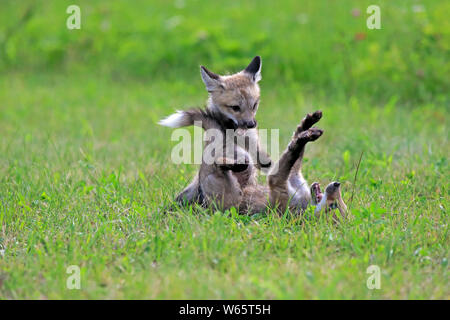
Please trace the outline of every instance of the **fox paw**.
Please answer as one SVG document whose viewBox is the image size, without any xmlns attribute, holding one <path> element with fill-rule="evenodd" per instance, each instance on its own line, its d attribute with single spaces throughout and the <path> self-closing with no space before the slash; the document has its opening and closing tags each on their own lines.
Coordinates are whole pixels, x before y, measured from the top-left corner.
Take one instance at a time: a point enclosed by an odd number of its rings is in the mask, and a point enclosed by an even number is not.
<svg viewBox="0 0 450 320">
<path fill-rule="evenodd" d="M 272 161 L 270 160 L 264 160 L 266 161 L 262 161 L 260 164 L 261 168 L 270 168 L 272 165 Z"/>
<path fill-rule="evenodd" d="M 298 138 L 301 140 L 309 142 L 310 141 L 314 141 L 318 139 L 323 133 L 323 130 L 321 129 L 316 128 L 312 127 L 314 128 L 309 128 L 309 129 L 299 134 Z"/>
<path fill-rule="evenodd" d="M 216 159 L 215 163 L 220 169 L 225 171 L 230 170 L 234 172 L 239 172 L 243 171 L 247 169 L 249 165 L 248 159 L 245 159 L 244 162 L 222 157 L 217 159 Z"/>
<path fill-rule="evenodd" d="M 322 199 L 323 195 L 321 191 L 320 186 L 318 182 L 314 182 L 311 186 L 310 190 L 312 199 L 314 205 L 317 205 Z"/>
<path fill-rule="evenodd" d="M 300 134 L 300 133 L 309 129 L 316 123 L 321 119 L 322 115 L 322 111 L 318 110 L 313 113 L 308 113 L 305 117 L 301 122 L 299 126 L 297 127 L 296 134 Z"/>
<path fill-rule="evenodd" d="M 291 141 L 288 146 L 288 149 L 293 150 L 299 150 L 304 147 L 307 142 L 314 141 L 318 139 L 323 133 L 323 130 L 316 128 L 311 128 L 307 130 L 300 133 L 300 134 L 295 136 Z"/>
</svg>

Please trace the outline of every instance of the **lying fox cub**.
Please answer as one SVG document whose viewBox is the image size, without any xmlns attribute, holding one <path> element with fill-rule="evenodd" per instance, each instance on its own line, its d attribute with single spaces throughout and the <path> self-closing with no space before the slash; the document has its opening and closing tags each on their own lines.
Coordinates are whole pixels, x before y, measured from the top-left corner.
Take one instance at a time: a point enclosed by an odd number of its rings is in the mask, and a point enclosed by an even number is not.
<svg viewBox="0 0 450 320">
<path fill-rule="evenodd" d="M 300 171 L 305 147 L 307 143 L 318 139 L 322 135 L 323 130 L 312 127 L 322 116 L 322 112 L 318 111 L 307 115 L 297 127 L 289 144 L 277 163 L 273 164 L 268 154 L 260 147 L 256 127 L 255 115 L 259 105 L 260 90 L 258 84 L 261 77 L 261 59 L 258 55 L 243 71 L 232 75 L 220 76 L 201 66 L 201 75 L 209 95 L 206 110 L 194 109 L 180 111 L 160 121 L 159 124 L 174 128 L 194 125 L 198 125 L 207 131 L 212 129 L 224 133 L 231 130 L 245 139 L 236 139 L 242 143 L 235 144 L 233 139 L 231 146 L 232 151 L 231 155 L 218 152 L 212 155 L 212 161 L 205 161 L 205 153 L 198 173 L 190 184 L 175 198 L 179 204 L 198 203 L 204 206 L 215 205 L 220 209 L 225 210 L 233 206 L 239 209 L 240 213 L 251 213 L 260 212 L 271 206 L 283 211 L 287 209 L 297 212 L 305 210 L 309 203 L 317 205 L 316 210 L 338 208 L 343 216 L 347 208 L 341 198 L 339 182 L 330 183 L 322 194 L 318 183 L 314 183 L 310 189 Z M 257 184 L 257 170 L 268 170 L 267 186 Z M 205 143 L 205 151 L 215 140 L 211 139 Z M 229 141 L 218 148 L 228 149 L 230 145 Z"/>
</svg>

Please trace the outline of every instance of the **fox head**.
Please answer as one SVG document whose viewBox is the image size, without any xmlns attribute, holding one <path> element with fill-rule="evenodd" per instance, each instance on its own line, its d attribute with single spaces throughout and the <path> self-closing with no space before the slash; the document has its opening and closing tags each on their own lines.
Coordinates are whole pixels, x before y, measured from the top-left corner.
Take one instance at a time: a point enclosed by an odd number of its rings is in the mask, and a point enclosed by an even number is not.
<svg viewBox="0 0 450 320">
<path fill-rule="evenodd" d="M 222 76 L 214 73 L 202 65 L 200 69 L 202 79 L 209 94 L 208 104 L 207 108 L 218 117 L 220 118 L 227 127 L 235 129 L 239 128 L 246 129 L 255 128 L 257 124 L 255 117 L 259 104 L 260 90 L 258 83 L 261 79 L 261 72 L 262 62 L 260 56 L 256 56 L 245 69 L 235 74 Z"/>
</svg>

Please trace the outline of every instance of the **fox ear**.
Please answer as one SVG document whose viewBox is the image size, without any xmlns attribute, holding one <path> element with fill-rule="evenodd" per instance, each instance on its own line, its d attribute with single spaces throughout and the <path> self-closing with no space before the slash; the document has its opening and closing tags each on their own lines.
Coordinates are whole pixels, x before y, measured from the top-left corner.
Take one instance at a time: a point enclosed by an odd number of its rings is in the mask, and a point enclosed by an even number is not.
<svg viewBox="0 0 450 320">
<path fill-rule="evenodd" d="M 257 57 L 254 57 L 250 64 L 246 67 L 244 71 L 248 73 L 252 78 L 254 82 L 256 82 L 260 81 L 262 77 L 261 74 L 262 61 L 260 56 L 255 56 Z"/>
<path fill-rule="evenodd" d="M 218 89 L 219 88 L 223 88 L 221 81 L 220 76 L 212 72 L 202 65 L 200 68 L 201 74 L 202 79 L 205 85 L 208 92 L 210 92 Z"/>
</svg>

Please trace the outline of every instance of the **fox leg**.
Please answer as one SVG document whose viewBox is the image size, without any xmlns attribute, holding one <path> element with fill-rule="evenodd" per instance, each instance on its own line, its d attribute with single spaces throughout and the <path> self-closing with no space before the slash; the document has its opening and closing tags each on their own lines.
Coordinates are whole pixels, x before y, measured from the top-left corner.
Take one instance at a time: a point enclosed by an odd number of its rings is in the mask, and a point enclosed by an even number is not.
<svg viewBox="0 0 450 320">
<path fill-rule="evenodd" d="M 306 209 L 311 199 L 311 194 L 306 181 L 301 172 L 302 163 L 304 152 L 304 148 L 303 148 L 298 158 L 291 169 L 288 181 L 290 193 L 292 197 L 291 203 L 304 210 Z M 320 110 L 313 113 L 308 113 L 303 119 L 299 125 L 294 133 L 294 136 L 300 134 L 305 131 L 309 129 L 316 123 L 320 120 L 322 116 L 322 112 Z"/>
<path fill-rule="evenodd" d="M 269 195 L 269 199 L 272 205 L 278 205 L 280 210 L 285 210 L 293 191 L 295 193 L 289 185 L 288 180 L 291 170 L 296 162 L 303 153 L 306 143 L 317 140 L 322 135 L 323 131 L 316 128 L 310 128 L 293 137 L 287 148 L 281 156 L 277 164 L 274 168 L 277 171 L 274 173 L 270 173 L 268 177 L 268 183 L 270 190 Z"/>
<path fill-rule="evenodd" d="M 313 113 L 309 113 L 303 118 L 301 122 L 297 127 L 295 132 L 294 135 L 297 135 L 304 131 L 308 130 L 322 118 L 322 111 L 318 110 Z"/>
<path fill-rule="evenodd" d="M 237 145 L 244 150 L 251 159 L 255 167 L 259 170 L 263 170 L 264 173 L 268 172 L 272 164 L 270 156 L 264 149 L 261 145 L 259 139 L 258 133 L 256 129 L 250 129 L 246 131 L 245 135 L 239 136 L 238 134 Z"/>
<path fill-rule="evenodd" d="M 306 182 L 302 175 L 300 171 L 301 170 L 302 162 L 304 152 L 304 148 L 301 152 L 293 166 L 289 178 L 289 182 L 293 188 L 297 189 L 301 188 L 305 188 L 309 192 L 307 185 L 306 187 Z M 318 110 L 313 113 L 308 113 L 298 126 L 294 133 L 294 137 L 304 131 L 309 129 L 322 118 L 322 111 Z"/>
<path fill-rule="evenodd" d="M 199 181 L 198 174 L 197 174 L 191 183 L 179 194 L 178 195 L 175 200 L 178 204 L 183 205 L 197 203 L 201 201 L 200 197 L 199 188 Z"/>
</svg>

